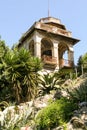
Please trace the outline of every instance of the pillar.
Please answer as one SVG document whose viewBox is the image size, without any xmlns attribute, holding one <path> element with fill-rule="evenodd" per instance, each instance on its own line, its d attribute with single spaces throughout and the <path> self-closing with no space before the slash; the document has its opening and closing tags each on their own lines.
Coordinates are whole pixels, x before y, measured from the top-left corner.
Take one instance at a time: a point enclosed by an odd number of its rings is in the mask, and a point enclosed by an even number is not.
<svg viewBox="0 0 87 130">
<path fill-rule="evenodd" d="M 36 34 L 35 33 L 34 42 L 34 55 L 39 58 L 41 58 L 41 38 Z"/>
<path fill-rule="evenodd" d="M 58 42 L 53 42 L 53 55 L 56 59 L 57 60 L 56 63 L 57 61 L 57 65 L 56 69 L 59 69 L 59 63 L 58 50 Z"/>
<path fill-rule="evenodd" d="M 68 53 L 68 58 L 70 66 L 72 66 L 73 68 L 74 64 L 74 52 L 69 50 Z"/>
<path fill-rule="evenodd" d="M 74 56 L 73 52 L 69 50 L 68 53 L 68 60 L 73 61 L 74 61 Z"/>
</svg>

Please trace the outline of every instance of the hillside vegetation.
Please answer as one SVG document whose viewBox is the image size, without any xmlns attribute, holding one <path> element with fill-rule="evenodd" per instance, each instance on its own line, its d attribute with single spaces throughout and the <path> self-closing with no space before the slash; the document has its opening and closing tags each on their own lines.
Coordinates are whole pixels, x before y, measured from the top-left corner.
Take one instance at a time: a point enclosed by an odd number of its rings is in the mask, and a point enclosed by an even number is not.
<svg viewBox="0 0 87 130">
<path fill-rule="evenodd" d="M 87 130 L 87 78 L 86 69 L 87 54 L 84 55 L 79 58 L 77 66 L 77 71 L 73 70 L 72 72 L 68 72 L 61 70 L 57 72 L 53 73 L 49 73 L 41 75 L 39 72 L 41 71 L 43 65 L 40 59 L 31 56 L 30 52 L 26 50 L 23 48 L 19 50 L 18 51 L 17 47 L 10 49 L 6 46 L 4 41 L 0 40 L 0 129 L 3 130 L 27 130 L 25 129 L 34 130 L 79 130 L 79 129 L 83 130 Z"/>
</svg>

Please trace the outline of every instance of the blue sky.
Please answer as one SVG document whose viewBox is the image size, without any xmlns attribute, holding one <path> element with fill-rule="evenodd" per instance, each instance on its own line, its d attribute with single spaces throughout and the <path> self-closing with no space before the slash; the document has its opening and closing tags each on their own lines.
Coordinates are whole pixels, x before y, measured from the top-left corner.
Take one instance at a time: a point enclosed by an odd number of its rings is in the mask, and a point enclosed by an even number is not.
<svg viewBox="0 0 87 130">
<path fill-rule="evenodd" d="M 48 0 L 0 0 L 0 34 L 2 39 L 5 40 L 7 46 L 12 47 L 13 44 L 18 42 L 18 41 L 24 32 L 26 32 L 33 23 L 41 18 L 49 16 L 48 15 Z M 73 36 L 74 37 L 81 40 L 79 43 L 74 46 L 74 51 L 75 63 L 76 63 L 80 55 L 82 55 L 87 52 L 87 0 L 49 0 L 50 4 L 50 16 L 55 17 L 59 19 L 61 19 L 62 24 L 66 25 L 67 30 L 71 31 Z"/>
</svg>

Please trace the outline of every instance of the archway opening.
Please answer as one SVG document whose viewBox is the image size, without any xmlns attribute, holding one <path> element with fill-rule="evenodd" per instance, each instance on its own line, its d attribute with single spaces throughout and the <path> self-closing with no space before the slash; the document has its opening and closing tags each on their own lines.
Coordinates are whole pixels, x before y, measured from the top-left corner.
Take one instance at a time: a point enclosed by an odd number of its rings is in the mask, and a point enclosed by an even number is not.
<svg viewBox="0 0 87 130">
<path fill-rule="evenodd" d="M 63 55 L 63 59 L 69 60 L 68 59 L 68 50 L 66 50 Z"/>
<path fill-rule="evenodd" d="M 65 43 L 60 43 L 58 47 L 59 57 L 59 67 L 61 68 L 65 66 L 69 66 L 69 60 L 68 57 L 69 59 L 68 53 L 69 55 L 69 48 L 67 44 Z"/>
<path fill-rule="evenodd" d="M 43 55 L 52 56 L 53 42 L 52 44 L 51 40 L 44 38 L 41 40 L 41 58 Z"/>
<path fill-rule="evenodd" d="M 41 55 L 42 61 L 43 61 L 45 66 L 47 67 L 51 67 L 49 68 L 54 67 L 56 66 L 56 59 L 57 58 L 53 57 L 53 45 L 52 41 L 46 38 L 43 38 L 41 42 Z"/>
</svg>

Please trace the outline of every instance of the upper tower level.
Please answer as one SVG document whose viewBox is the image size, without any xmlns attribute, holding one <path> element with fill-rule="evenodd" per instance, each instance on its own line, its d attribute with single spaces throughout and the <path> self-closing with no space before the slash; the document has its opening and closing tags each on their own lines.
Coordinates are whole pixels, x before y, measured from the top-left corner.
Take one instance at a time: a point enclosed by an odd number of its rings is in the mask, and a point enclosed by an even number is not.
<svg viewBox="0 0 87 130">
<path fill-rule="evenodd" d="M 48 31 L 51 31 L 53 33 L 63 35 L 70 37 L 72 37 L 71 34 L 71 32 L 67 30 L 66 29 L 64 25 L 60 23 L 62 22 L 58 19 L 51 17 L 46 17 L 48 18 L 43 18 L 39 20 L 39 21 L 41 25 L 41 29 L 48 29 Z"/>
<path fill-rule="evenodd" d="M 47 18 L 42 18 L 38 21 L 34 23 L 28 31 L 23 35 L 19 41 L 19 44 L 21 44 L 22 40 L 23 40 L 35 29 L 41 30 L 51 33 L 58 35 L 62 35 L 68 37 L 69 37 L 73 40 L 73 44 L 75 44 L 79 41 L 77 40 L 73 38 L 72 39 L 72 35 L 71 31 L 68 31 L 65 26 L 66 25 L 64 25 L 60 22 L 62 21 L 56 18 L 50 17 L 45 17 Z"/>
<path fill-rule="evenodd" d="M 45 17 L 47 18 L 42 18 L 38 21 L 33 24 L 29 30 L 25 33 L 24 32 L 23 36 L 20 38 L 18 47 L 25 47 L 25 48 L 30 50 L 32 54 L 33 55 L 37 57 L 41 58 L 44 64 L 44 68 L 48 69 L 52 69 L 55 70 L 56 68 L 59 69 L 63 67 L 73 67 L 74 65 L 74 52 L 73 47 L 79 40 L 75 38 L 73 38 L 71 32 L 66 29 L 65 25 L 62 24 L 60 20 L 52 17 Z M 64 57 L 64 53 L 67 52 L 67 56 L 66 60 Z"/>
</svg>

